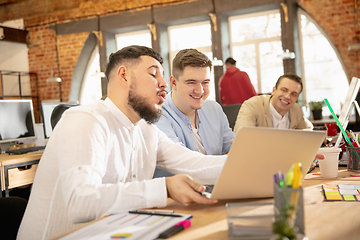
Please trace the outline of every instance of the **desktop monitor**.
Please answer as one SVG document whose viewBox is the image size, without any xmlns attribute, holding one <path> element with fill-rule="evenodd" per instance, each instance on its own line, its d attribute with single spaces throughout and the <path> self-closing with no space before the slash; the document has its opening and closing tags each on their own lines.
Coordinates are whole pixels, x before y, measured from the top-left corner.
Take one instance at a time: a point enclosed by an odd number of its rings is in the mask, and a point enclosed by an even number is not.
<svg viewBox="0 0 360 240">
<path fill-rule="evenodd" d="M 31 138 L 36 139 L 35 123 L 32 100 L 0 100 L 0 143 L 15 141 L 20 141 Z"/>
<path fill-rule="evenodd" d="M 356 102 L 356 98 L 359 92 L 360 86 L 360 79 L 355 77 L 353 77 L 350 83 L 348 92 L 343 105 L 341 111 L 339 118 L 339 121 L 343 128 L 344 129 L 346 129 L 351 115 L 353 111 L 354 107 L 356 107 L 356 111 L 360 116 L 360 109 L 358 109 L 358 103 Z M 342 134 L 340 134 L 335 144 L 335 148 L 339 146 L 342 138 Z"/>
</svg>

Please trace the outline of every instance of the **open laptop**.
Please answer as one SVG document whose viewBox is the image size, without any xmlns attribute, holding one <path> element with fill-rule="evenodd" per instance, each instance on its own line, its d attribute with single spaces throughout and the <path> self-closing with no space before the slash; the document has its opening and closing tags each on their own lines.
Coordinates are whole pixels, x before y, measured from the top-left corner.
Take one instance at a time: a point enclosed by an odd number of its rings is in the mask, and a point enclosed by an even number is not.
<svg viewBox="0 0 360 240">
<path fill-rule="evenodd" d="M 220 175 L 217 180 L 208 179 L 196 180 L 202 184 L 215 184 L 211 194 L 206 193 L 202 194 L 213 199 L 232 199 L 273 197 L 273 186 L 274 180 L 273 175 L 279 171 L 285 174 L 289 169 L 293 163 L 301 162 L 303 175 L 304 177 L 325 137 L 325 131 L 288 130 L 268 128 L 252 127 L 242 127 L 238 131 L 235 139 L 229 152 L 228 157 Z"/>
</svg>

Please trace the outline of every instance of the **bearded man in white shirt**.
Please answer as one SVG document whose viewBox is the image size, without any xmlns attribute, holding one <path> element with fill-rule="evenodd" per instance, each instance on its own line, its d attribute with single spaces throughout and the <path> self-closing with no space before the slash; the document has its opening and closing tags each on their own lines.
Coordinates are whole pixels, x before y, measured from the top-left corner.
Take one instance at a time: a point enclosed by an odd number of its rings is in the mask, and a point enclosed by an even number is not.
<svg viewBox="0 0 360 240">
<path fill-rule="evenodd" d="M 108 215 L 141 208 L 164 207 L 169 197 L 185 205 L 193 203 L 211 204 L 217 201 L 199 195 L 205 188 L 190 178 L 218 178 L 227 156 L 211 156 L 192 151 L 171 141 L 168 137 L 152 124 L 158 120 L 161 115 L 161 105 L 165 101 L 167 85 L 163 77 L 162 59 L 160 55 L 149 48 L 140 46 L 130 46 L 110 55 L 106 75 L 109 81 L 107 98 L 88 106 L 73 107 L 64 113 L 53 132 L 38 167 L 29 201 L 17 238 L 22 239 L 49 239 L 72 229 L 83 223 Z M 155 167 L 177 174 L 171 177 L 152 179 Z"/>
</svg>

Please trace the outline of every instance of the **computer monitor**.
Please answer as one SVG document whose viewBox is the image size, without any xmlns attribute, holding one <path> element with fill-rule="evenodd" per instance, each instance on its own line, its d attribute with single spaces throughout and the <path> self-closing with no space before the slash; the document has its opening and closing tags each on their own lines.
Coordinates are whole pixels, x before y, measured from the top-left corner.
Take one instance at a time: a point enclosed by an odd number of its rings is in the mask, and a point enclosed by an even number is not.
<svg viewBox="0 0 360 240">
<path fill-rule="evenodd" d="M 41 112 L 43 124 L 44 130 L 44 134 L 46 139 L 50 138 L 52 131 L 51 120 L 50 122 L 52 112 L 54 108 L 60 104 L 64 104 L 61 102 L 42 102 L 41 105 Z"/>
<path fill-rule="evenodd" d="M 15 141 L 21 141 L 27 139 L 36 138 L 35 124 L 33 108 L 32 100 L 0 100 L 0 143 Z"/>
<path fill-rule="evenodd" d="M 350 83 L 348 92 L 341 110 L 341 115 L 340 113 L 339 121 L 343 128 L 344 129 L 346 129 L 351 115 L 353 111 L 354 107 L 356 107 L 356 111 L 360 116 L 360 111 L 359 106 L 356 100 L 356 98 L 359 92 L 360 84 L 360 79 L 355 77 L 353 77 Z M 339 146 L 342 138 L 342 134 L 340 134 L 335 144 L 335 148 Z"/>
</svg>

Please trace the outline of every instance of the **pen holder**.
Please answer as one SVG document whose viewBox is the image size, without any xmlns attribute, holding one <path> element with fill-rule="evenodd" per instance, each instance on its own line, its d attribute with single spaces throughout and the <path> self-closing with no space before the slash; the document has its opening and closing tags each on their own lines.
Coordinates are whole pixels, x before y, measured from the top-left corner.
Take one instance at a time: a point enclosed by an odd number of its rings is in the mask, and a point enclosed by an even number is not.
<svg viewBox="0 0 360 240">
<path fill-rule="evenodd" d="M 228 235 L 229 239 L 269 239 L 272 235 L 272 225 L 274 221 L 274 207 L 273 203 L 253 202 L 248 203 L 226 203 L 226 211 L 228 223 Z"/>
<path fill-rule="evenodd" d="M 275 222 L 273 228 L 274 235 L 272 239 L 282 239 L 286 236 L 289 239 L 303 239 L 300 237 L 305 236 L 304 215 L 303 188 L 292 188 L 288 187 L 284 188 L 280 188 L 278 184 L 274 184 L 274 200 L 275 218 Z M 278 238 L 275 237 L 278 236 Z"/>
<path fill-rule="evenodd" d="M 356 172 L 360 172 L 360 148 L 358 147 L 346 147 L 346 150 L 348 153 L 349 158 L 347 166 L 347 170 L 350 171 Z"/>
</svg>

